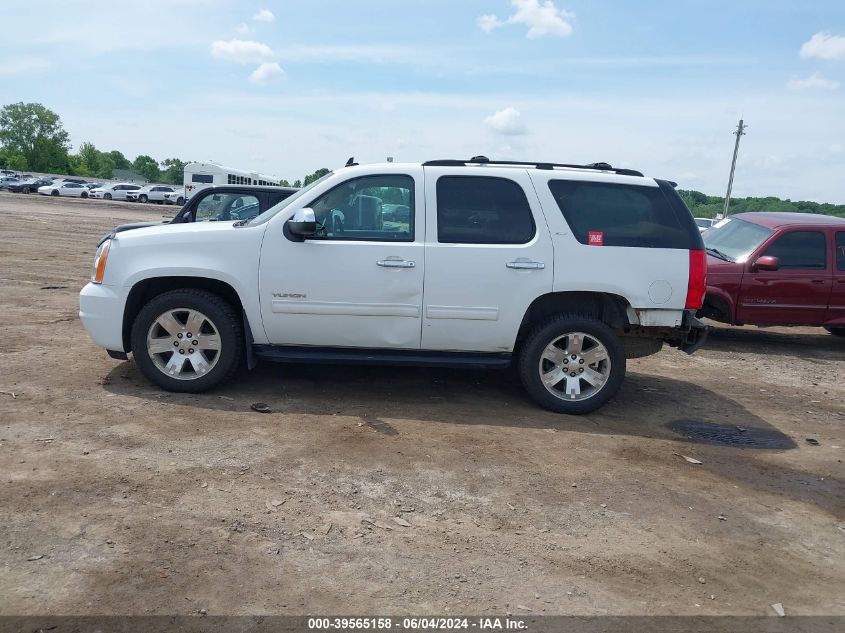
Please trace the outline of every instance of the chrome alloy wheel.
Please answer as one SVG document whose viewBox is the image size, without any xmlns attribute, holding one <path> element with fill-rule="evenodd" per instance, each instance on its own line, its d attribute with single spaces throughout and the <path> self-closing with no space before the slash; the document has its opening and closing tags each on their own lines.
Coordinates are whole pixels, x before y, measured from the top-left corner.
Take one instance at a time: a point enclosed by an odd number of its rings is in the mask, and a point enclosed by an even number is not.
<svg viewBox="0 0 845 633">
<path fill-rule="evenodd" d="M 545 388 L 555 397 L 568 401 L 578 401 L 585 400 L 597 394 L 605 385 L 610 375 L 611 363 L 608 351 L 600 341 L 591 335 L 581 332 L 571 332 L 557 338 L 548 344 L 542 353 L 539 364 L 540 377 Z"/>
<path fill-rule="evenodd" d="M 179 380 L 193 380 L 208 374 L 219 360 L 221 351 L 221 340 L 217 327 L 208 317 L 196 310 L 185 308 L 173 308 L 163 313 L 152 324 L 147 335 L 147 352 L 156 367 L 166 375 Z"/>
</svg>

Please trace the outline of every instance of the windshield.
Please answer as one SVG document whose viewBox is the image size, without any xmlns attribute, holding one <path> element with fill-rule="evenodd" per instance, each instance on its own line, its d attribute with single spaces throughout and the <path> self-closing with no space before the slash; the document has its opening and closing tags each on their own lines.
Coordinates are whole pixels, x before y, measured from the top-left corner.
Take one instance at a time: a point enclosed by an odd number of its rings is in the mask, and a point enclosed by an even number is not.
<svg viewBox="0 0 845 633">
<path fill-rule="evenodd" d="M 737 262 L 744 262 L 750 254 L 760 246 L 773 232 L 772 230 L 737 218 L 728 218 L 719 222 L 702 235 L 706 249 L 715 250 Z"/>
<path fill-rule="evenodd" d="M 333 171 L 320 178 L 309 185 L 297 191 L 289 197 L 281 201 L 266 212 L 248 222 L 245 226 L 256 226 L 264 223 L 268 221 L 295 201 L 311 190 L 320 183 L 333 175 Z"/>
</svg>

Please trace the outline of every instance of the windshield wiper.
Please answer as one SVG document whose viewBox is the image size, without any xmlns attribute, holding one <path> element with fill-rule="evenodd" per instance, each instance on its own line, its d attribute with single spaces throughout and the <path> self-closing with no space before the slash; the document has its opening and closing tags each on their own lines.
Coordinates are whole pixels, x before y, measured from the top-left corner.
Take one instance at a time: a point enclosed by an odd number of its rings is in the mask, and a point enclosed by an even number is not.
<svg viewBox="0 0 845 633">
<path fill-rule="evenodd" d="M 734 262 L 735 260 L 729 256 L 723 253 L 717 249 L 710 247 L 705 247 L 705 251 L 725 261 Z"/>
</svg>

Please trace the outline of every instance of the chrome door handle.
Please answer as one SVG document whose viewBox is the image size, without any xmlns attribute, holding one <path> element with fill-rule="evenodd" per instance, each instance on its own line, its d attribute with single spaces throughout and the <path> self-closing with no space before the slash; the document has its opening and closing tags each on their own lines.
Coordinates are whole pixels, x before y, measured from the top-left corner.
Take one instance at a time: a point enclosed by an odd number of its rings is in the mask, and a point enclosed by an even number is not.
<svg viewBox="0 0 845 633">
<path fill-rule="evenodd" d="M 507 262 L 506 267 L 513 269 L 530 269 L 534 270 L 539 269 L 544 269 L 546 265 L 542 262 L 525 260 L 517 260 L 515 261 Z"/>
<path fill-rule="evenodd" d="M 387 258 L 389 259 L 381 260 L 377 261 L 377 265 L 382 267 L 395 268 L 415 268 L 415 262 L 406 260 Z"/>
</svg>

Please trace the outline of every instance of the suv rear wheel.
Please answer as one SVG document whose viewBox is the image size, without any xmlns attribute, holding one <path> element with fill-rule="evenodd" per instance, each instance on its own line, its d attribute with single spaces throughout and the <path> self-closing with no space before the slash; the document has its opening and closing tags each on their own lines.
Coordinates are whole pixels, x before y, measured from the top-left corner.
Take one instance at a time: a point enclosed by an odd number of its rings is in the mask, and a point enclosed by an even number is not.
<svg viewBox="0 0 845 633">
<path fill-rule="evenodd" d="M 181 289 L 164 293 L 152 299 L 142 308 L 134 322 L 131 335 L 132 349 L 136 362 L 147 378 L 159 386 L 169 391 L 197 393 L 211 389 L 232 376 L 240 365 L 243 345 L 243 333 L 241 321 L 232 306 L 213 293 L 196 289 Z"/>
<path fill-rule="evenodd" d="M 587 317 L 572 315 L 559 315 L 539 325 L 530 333 L 523 346 L 518 362 L 521 381 L 531 397 L 544 408 L 560 413 L 575 414 L 589 413 L 601 407 L 616 394 L 624 379 L 626 364 L 624 347 L 612 329 L 602 322 Z"/>
</svg>

